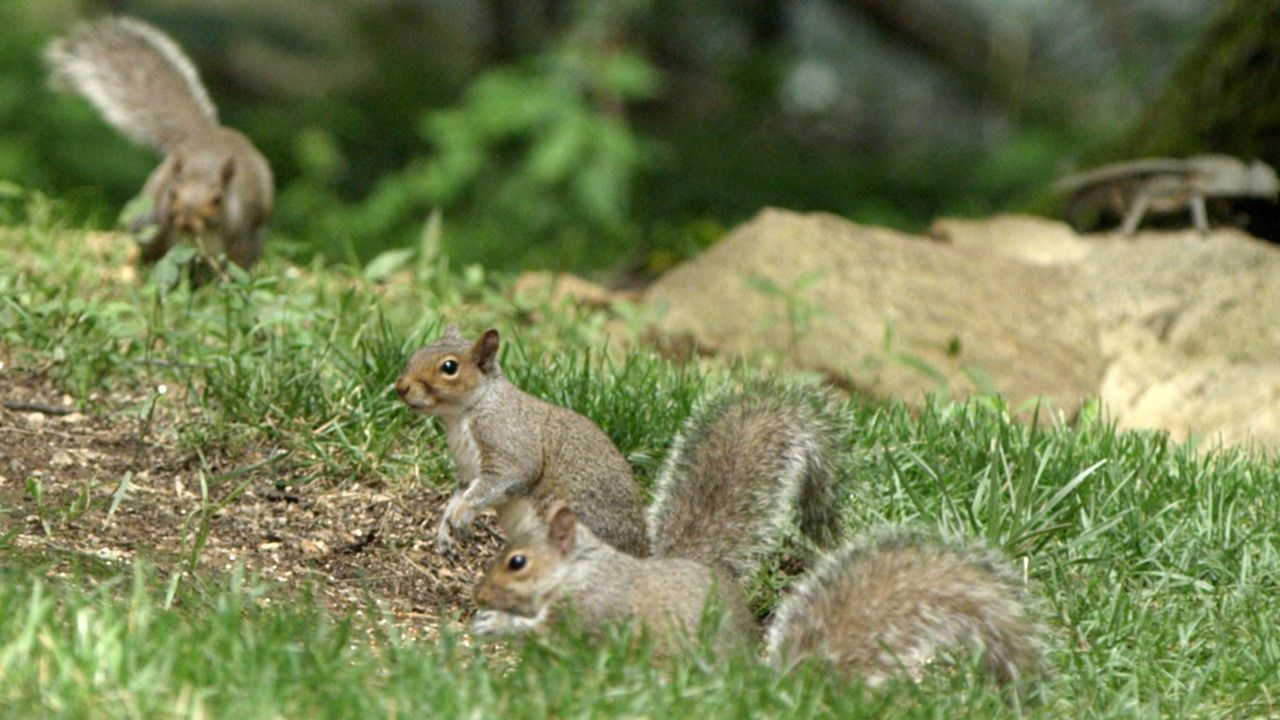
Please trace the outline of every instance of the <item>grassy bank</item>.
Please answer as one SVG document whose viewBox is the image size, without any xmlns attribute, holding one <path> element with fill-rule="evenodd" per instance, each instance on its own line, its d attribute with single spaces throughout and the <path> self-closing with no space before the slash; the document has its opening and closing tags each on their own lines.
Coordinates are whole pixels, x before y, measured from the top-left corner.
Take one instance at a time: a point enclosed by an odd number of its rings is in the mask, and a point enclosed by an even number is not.
<svg viewBox="0 0 1280 720">
<path fill-rule="evenodd" d="M 264 545 L 247 545 L 230 568 L 200 562 L 199 530 L 214 536 L 248 494 L 367 491 L 394 498 L 450 482 L 439 432 L 403 410 L 388 389 L 407 351 L 435 333 L 445 317 L 472 331 L 496 324 L 510 340 L 503 365 L 518 385 L 596 418 L 648 480 L 698 394 L 751 368 L 695 365 L 664 359 L 626 341 L 638 310 L 578 310 L 510 295 L 508 279 L 428 258 L 380 283 L 343 268 L 292 268 L 270 260 L 249 279 L 198 289 L 165 289 L 121 276 L 127 242 L 61 228 L 37 202 L 23 206 L 0 236 L 0 378 L 5 397 L 61 404 L 121 432 L 111 440 L 124 446 L 119 465 L 41 463 L 38 446 L 86 427 L 5 410 L 0 417 L 0 715 L 8 717 L 721 717 L 837 717 L 894 712 L 913 717 L 987 716 L 1020 711 L 964 667 L 866 695 L 836 683 L 815 668 L 782 679 L 746 658 L 689 657 L 669 667 L 652 667 L 619 642 L 568 641 L 485 657 L 447 630 L 426 640 L 400 633 L 400 617 L 379 611 L 394 591 L 371 584 L 353 611 L 338 611 L 316 599 L 323 587 L 252 579 Z M 1118 432 L 1099 413 L 1037 427 L 1013 422 L 998 401 L 980 399 L 964 405 L 847 404 L 849 426 L 841 460 L 851 474 L 844 514 L 851 530 L 900 522 L 983 539 L 1015 556 L 1043 602 L 1053 674 L 1021 712 L 1039 717 L 1248 716 L 1274 715 L 1280 686 L 1280 533 L 1280 462 L 1259 452 L 1194 450 L 1151 433 Z M 190 546 L 143 550 L 150 527 L 120 528 L 117 521 L 130 507 L 173 500 L 159 489 L 184 485 Z M 443 617 L 465 616 L 470 608 L 462 596 L 441 596 Z M 94 556 L 85 547 L 119 548 L 127 540 L 127 555 Z M 95 545 L 77 543 L 92 529 Z M 174 459 L 148 464 L 151 453 Z"/>
</svg>

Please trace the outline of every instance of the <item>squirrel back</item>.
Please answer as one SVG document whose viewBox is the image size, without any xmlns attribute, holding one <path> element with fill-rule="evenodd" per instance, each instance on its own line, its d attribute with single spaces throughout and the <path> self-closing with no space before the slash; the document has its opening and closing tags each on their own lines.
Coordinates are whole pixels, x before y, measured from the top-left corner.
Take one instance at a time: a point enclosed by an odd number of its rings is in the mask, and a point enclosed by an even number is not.
<svg viewBox="0 0 1280 720">
<path fill-rule="evenodd" d="M 786 670 L 809 658 L 822 658 L 843 675 L 860 675 L 868 685 L 874 685 L 902 670 L 916 678 L 940 651 L 967 647 L 979 654 L 982 670 L 1004 684 L 1032 674 L 1039 668 L 1038 630 L 1020 583 L 1000 556 L 973 546 L 947 544 L 926 536 L 898 531 L 878 534 L 847 544 L 820 562 L 781 603 L 766 634 L 766 655 L 771 663 Z"/>
<path fill-rule="evenodd" d="M 70 35 L 51 42 L 44 51 L 55 85 L 72 89 L 90 101 L 113 127 L 134 141 L 165 153 L 171 152 L 183 141 L 217 126 L 217 112 L 193 65 L 170 38 L 147 24 L 121 17 L 81 24 Z"/>
<path fill-rule="evenodd" d="M 820 545 L 827 545 L 835 538 L 838 521 L 835 468 L 833 462 L 835 435 L 828 398 L 820 392 L 760 383 L 717 395 L 697 407 L 677 436 L 656 485 L 654 499 L 648 511 L 649 550 L 653 556 L 686 558 L 710 565 L 723 565 L 734 578 L 747 578 L 755 572 L 763 555 L 776 544 L 789 516 L 798 508 L 800 530 Z"/>
</svg>

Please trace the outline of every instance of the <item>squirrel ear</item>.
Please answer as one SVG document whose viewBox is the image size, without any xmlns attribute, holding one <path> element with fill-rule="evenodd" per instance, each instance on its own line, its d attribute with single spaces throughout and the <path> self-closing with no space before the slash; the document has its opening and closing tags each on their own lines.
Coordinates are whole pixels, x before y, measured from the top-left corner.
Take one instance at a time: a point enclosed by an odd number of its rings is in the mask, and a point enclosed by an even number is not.
<svg viewBox="0 0 1280 720">
<path fill-rule="evenodd" d="M 220 178 L 224 187 L 229 184 L 229 183 L 234 176 L 236 171 L 236 166 L 234 157 L 228 157 L 225 161 L 220 170 Z"/>
<path fill-rule="evenodd" d="M 556 501 L 551 506 L 548 512 L 548 539 L 554 548 L 563 555 L 568 555 L 574 548 L 576 536 L 576 515 L 569 506 L 562 501 Z"/>
<path fill-rule="evenodd" d="M 496 357 L 499 346 L 499 332 L 495 329 L 488 329 L 474 345 L 471 352 L 473 359 L 482 372 L 487 374 L 496 368 Z"/>
<path fill-rule="evenodd" d="M 544 517 L 531 500 L 524 498 L 518 498 L 503 505 L 498 512 L 498 521 L 499 525 L 507 536 L 508 544 L 522 544 L 541 535 L 546 529 Z"/>
<path fill-rule="evenodd" d="M 175 175 L 181 173 L 184 161 L 181 155 L 174 153 L 171 157 L 170 168 L 170 172 Z"/>
<path fill-rule="evenodd" d="M 455 340 L 462 340 L 464 339 L 457 325 L 450 322 L 445 328 L 443 334 L 442 339 Z"/>
</svg>

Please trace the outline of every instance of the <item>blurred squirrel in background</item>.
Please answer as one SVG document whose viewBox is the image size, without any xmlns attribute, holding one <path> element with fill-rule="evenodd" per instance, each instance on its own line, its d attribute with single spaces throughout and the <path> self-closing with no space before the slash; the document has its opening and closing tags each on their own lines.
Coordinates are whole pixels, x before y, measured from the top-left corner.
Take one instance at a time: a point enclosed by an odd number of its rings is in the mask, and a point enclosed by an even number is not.
<svg viewBox="0 0 1280 720">
<path fill-rule="evenodd" d="M 44 50 L 54 86 L 74 90 L 95 106 L 110 125 L 135 142 L 165 154 L 164 160 L 151 174 L 141 192 L 150 205 L 144 214 L 130 223 L 130 230 L 140 237 L 143 262 L 154 263 L 185 237 L 192 237 L 198 250 L 208 258 L 224 256 L 246 270 L 258 260 L 264 243 L 265 226 L 274 207 L 273 175 L 265 158 L 243 134 L 218 124 L 216 110 L 192 63 L 172 39 L 148 24 L 128 18 L 108 18 L 80 25 L 67 36 L 53 41 Z"/>
<path fill-rule="evenodd" d="M 544 512 L 525 502 L 503 548 L 478 586 L 475 599 L 482 608 L 471 627 L 481 637 L 540 632 L 562 618 L 559 612 L 569 605 L 573 622 L 591 632 L 611 623 L 632 622 L 651 631 L 659 654 L 672 654 L 698 629 L 710 602 L 723 613 L 713 636 L 718 649 L 750 644 L 760 633 L 742 593 L 798 504 L 807 517 L 799 522 L 809 535 L 828 542 L 836 516 L 833 489 L 834 426 L 811 396 L 795 392 L 753 388 L 713 399 L 691 417 L 679 435 L 658 484 L 649 519 L 651 557 L 638 558 L 613 548 L 580 522 L 571 506 L 559 501 Z M 828 661 L 840 674 L 860 676 L 872 686 L 901 671 L 916 678 L 942 651 L 972 649 L 986 673 L 1003 683 L 1033 674 L 1040 666 L 1036 624 L 1017 578 L 992 552 L 900 532 L 882 533 L 844 545 L 820 561 L 782 601 L 766 634 L 766 658 L 784 670 L 812 657 Z"/>
</svg>

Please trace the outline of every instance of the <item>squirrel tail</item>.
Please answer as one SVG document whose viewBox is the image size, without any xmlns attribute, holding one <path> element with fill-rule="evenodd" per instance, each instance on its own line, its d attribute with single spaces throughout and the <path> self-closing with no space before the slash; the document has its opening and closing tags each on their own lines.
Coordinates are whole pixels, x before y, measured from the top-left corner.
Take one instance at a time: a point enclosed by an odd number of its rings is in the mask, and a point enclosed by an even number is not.
<svg viewBox="0 0 1280 720">
<path fill-rule="evenodd" d="M 720 393 L 697 407 L 677 436 L 656 485 L 655 496 L 648 513 L 651 556 L 678 557 L 724 567 L 735 579 L 752 576 L 775 543 L 794 508 L 799 507 L 799 529 L 822 546 L 833 542 L 838 528 L 837 472 L 833 458 L 836 432 L 831 398 L 819 391 L 762 384 Z"/>
<path fill-rule="evenodd" d="M 173 40 L 152 26 L 136 20 L 120 17 L 81 24 L 68 35 L 50 42 L 44 52 L 53 86 L 73 90 L 87 99 L 101 112 L 107 122 L 133 141 L 166 153 L 187 138 L 217 124 L 216 110 L 191 62 Z"/>
<path fill-rule="evenodd" d="M 902 670 L 916 677 L 941 650 L 970 648 L 979 655 L 981 669 L 1001 683 L 1011 683 L 1040 669 L 1039 631 L 1019 579 L 1001 557 L 978 547 L 947 544 L 934 538 L 899 531 L 880 534 L 845 545 L 824 559 L 780 604 L 766 636 L 766 653 L 771 663 L 787 669 L 813 656 L 827 661 L 840 673 L 860 676 L 871 686 Z"/>
</svg>

